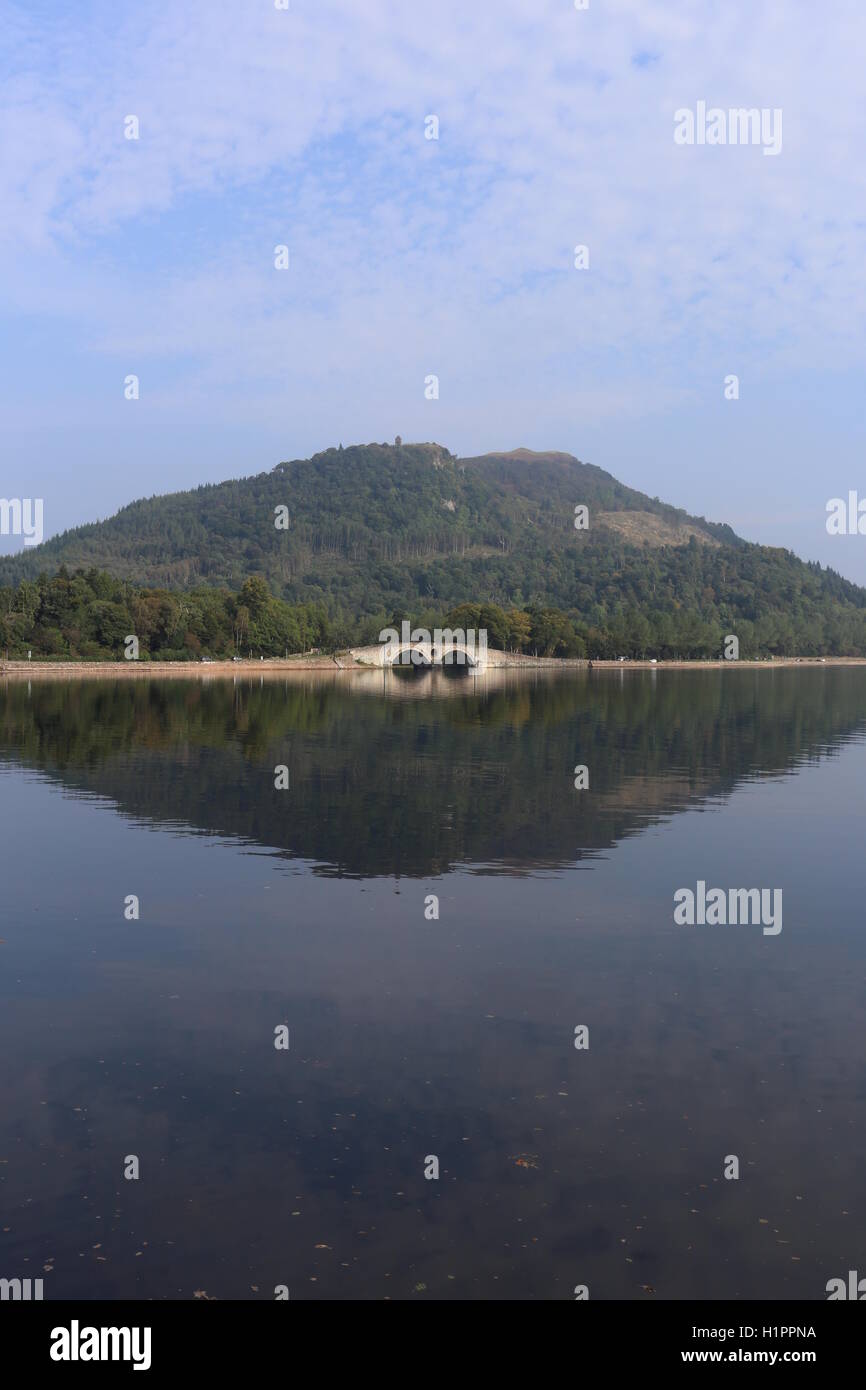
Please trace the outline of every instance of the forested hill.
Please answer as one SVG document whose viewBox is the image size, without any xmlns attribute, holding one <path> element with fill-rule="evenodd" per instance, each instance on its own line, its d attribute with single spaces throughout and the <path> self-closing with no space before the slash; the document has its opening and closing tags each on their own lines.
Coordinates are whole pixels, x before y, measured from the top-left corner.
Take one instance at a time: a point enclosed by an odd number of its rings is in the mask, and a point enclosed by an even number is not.
<svg viewBox="0 0 866 1390">
<path fill-rule="evenodd" d="M 236 591 L 250 574 L 265 577 L 273 594 L 292 603 L 318 604 L 343 623 L 404 609 L 410 615 L 470 602 L 516 607 L 548 604 L 571 614 L 583 624 L 604 626 L 626 611 L 682 619 L 686 613 L 736 632 L 738 623 L 768 623 L 782 633 L 781 646 L 799 645 L 808 630 L 813 648 L 855 650 L 866 634 L 866 591 L 816 564 L 806 564 L 784 550 L 748 544 L 725 525 L 712 524 L 626 487 L 606 472 L 563 453 L 534 453 L 523 449 L 461 460 L 437 444 L 394 444 L 330 448 L 308 460 L 286 462 L 263 474 L 133 503 L 106 521 L 76 528 L 32 550 L 0 560 L 0 586 L 58 570 L 99 569 L 136 584 L 169 589 L 223 587 Z M 588 508 L 588 530 L 574 528 L 577 506 Z"/>
</svg>

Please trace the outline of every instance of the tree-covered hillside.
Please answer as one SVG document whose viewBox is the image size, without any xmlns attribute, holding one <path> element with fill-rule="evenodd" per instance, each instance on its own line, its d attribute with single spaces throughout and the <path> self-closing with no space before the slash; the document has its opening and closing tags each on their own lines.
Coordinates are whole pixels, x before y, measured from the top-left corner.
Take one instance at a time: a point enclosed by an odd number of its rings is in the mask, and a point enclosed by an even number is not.
<svg viewBox="0 0 866 1390">
<path fill-rule="evenodd" d="M 108 520 L 76 528 L 22 554 L 0 560 L 0 580 L 31 578 L 64 562 L 69 568 L 98 568 L 139 583 L 184 588 L 206 583 L 237 588 L 250 572 L 267 576 L 275 593 L 291 601 L 333 600 L 354 613 L 369 611 L 371 599 L 384 606 L 426 595 L 459 601 L 469 593 L 464 577 L 477 576 L 480 598 L 542 597 L 554 583 L 559 601 L 569 601 L 575 578 L 586 570 L 586 555 L 612 540 L 598 516 L 627 509 L 643 516 L 653 512 L 673 525 L 687 515 L 624 487 L 601 469 L 579 463 L 569 455 L 516 453 L 459 460 L 438 445 L 370 445 L 330 449 L 305 460 L 281 463 L 268 473 L 132 503 Z M 590 531 L 574 530 L 574 507 L 581 503 L 590 509 Z M 733 532 L 696 523 L 708 540 L 714 531 L 736 546 Z M 278 530 L 276 508 L 288 509 L 288 527 Z M 460 582 L 448 592 L 449 575 L 459 561 Z"/>
<path fill-rule="evenodd" d="M 324 614 L 333 630 L 347 633 L 388 621 L 394 612 L 441 614 L 465 602 L 518 610 L 558 609 L 584 637 L 603 632 L 634 647 L 699 649 L 708 630 L 735 633 L 756 652 L 866 653 L 866 591 L 816 564 L 804 563 L 788 551 L 745 543 L 727 526 L 709 523 L 623 486 L 604 471 L 565 454 L 516 451 L 460 460 L 436 444 L 398 444 L 329 448 L 311 459 L 281 463 L 269 473 L 133 503 L 108 521 L 77 528 L 30 551 L 0 560 L 0 583 L 9 586 L 58 569 L 98 571 L 139 586 L 172 591 L 223 589 L 236 594 L 249 576 L 264 577 L 274 598 Z M 588 529 L 575 529 L 575 509 L 587 507 Z"/>
</svg>

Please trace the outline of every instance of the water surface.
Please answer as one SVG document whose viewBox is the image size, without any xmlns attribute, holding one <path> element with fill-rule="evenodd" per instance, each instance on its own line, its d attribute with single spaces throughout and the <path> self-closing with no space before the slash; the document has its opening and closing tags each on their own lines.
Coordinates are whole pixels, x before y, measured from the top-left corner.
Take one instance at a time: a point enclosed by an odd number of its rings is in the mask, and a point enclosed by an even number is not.
<svg viewBox="0 0 866 1390">
<path fill-rule="evenodd" d="M 0 687 L 0 806 L 4 818 L 0 977 L 0 1277 L 44 1277 L 46 1298 L 270 1298 L 279 1283 L 295 1298 L 570 1298 L 579 1283 L 595 1298 L 824 1298 L 825 1282 L 863 1264 L 866 1154 L 862 790 L 866 773 L 866 670 L 777 670 L 294 676 L 291 680 L 7 683 Z M 782 888 L 783 932 L 674 925 L 673 892 L 700 879 L 715 886 Z M 274 1027 L 289 1025 L 290 1051 L 274 1050 Z M 740 1179 L 724 1180 L 725 1156 L 739 1156 Z M 589 1050 L 574 1050 L 575 1026 L 589 1027 Z M 124 899 L 139 896 L 140 920 L 125 920 Z M 140 1160 L 139 1181 L 123 1178 L 127 1155 Z M 274 789 L 274 768 L 289 768 L 289 790 Z M 425 1181 L 425 1159 L 436 1155 L 441 1177 Z M 573 787 L 578 764 L 589 768 L 589 789 Z"/>
</svg>

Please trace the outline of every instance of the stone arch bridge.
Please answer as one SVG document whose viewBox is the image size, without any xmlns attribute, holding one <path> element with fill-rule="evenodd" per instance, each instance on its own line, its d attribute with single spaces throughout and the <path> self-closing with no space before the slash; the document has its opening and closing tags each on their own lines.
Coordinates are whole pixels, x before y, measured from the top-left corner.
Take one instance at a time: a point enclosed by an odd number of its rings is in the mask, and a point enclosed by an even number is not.
<svg viewBox="0 0 866 1390">
<path fill-rule="evenodd" d="M 411 666 L 421 667 L 450 666 L 479 670 L 507 664 L 506 653 L 488 649 L 480 645 L 445 637 L 442 641 L 426 640 L 390 643 L 384 642 L 376 645 L 351 649 L 351 656 L 358 664 L 385 668 Z"/>
</svg>

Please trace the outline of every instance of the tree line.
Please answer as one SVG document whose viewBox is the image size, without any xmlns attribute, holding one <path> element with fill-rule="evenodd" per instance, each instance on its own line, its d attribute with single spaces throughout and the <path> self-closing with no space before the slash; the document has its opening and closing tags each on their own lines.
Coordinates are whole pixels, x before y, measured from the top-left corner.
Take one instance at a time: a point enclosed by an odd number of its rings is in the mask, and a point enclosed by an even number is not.
<svg viewBox="0 0 866 1390">
<path fill-rule="evenodd" d="M 741 658 L 833 655 L 866 656 L 866 612 L 853 606 L 829 604 L 826 609 L 769 606 L 763 613 L 747 617 L 733 608 L 707 614 L 685 604 L 662 607 L 625 602 L 584 611 L 534 601 L 517 605 L 467 601 L 448 606 L 431 602 L 375 611 L 363 617 L 324 602 L 291 603 L 274 595 L 266 578 L 251 574 L 237 589 L 202 587 L 182 591 L 138 586 L 94 568 L 71 571 L 62 565 L 55 574 L 0 587 L 0 650 L 7 658 L 122 660 L 127 637 L 137 636 L 141 660 L 183 661 L 232 657 L 276 657 L 313 651 L 330 652 L 377 642 L 381 631 L 407 620 L 415 627 L 486 630 L 490 648 L 548 657 L 696 659 L 720 658 L 728 635 L 737 636 Z"/>
</svg>

